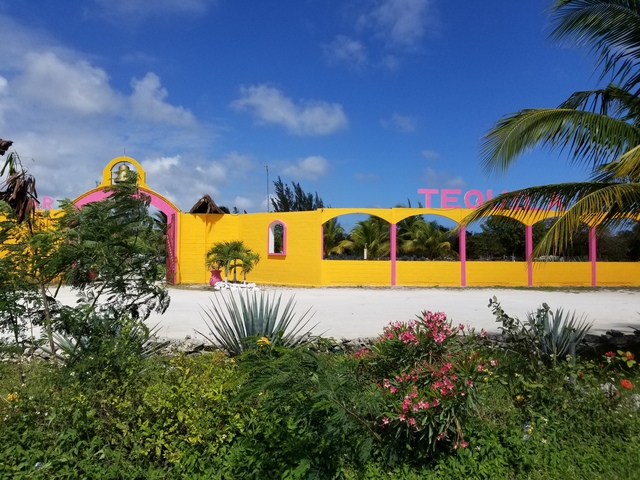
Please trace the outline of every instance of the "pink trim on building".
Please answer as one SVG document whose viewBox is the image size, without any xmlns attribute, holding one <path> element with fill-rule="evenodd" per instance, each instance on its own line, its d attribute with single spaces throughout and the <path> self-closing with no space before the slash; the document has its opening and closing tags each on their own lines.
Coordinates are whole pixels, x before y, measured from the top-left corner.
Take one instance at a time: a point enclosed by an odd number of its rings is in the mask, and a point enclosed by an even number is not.
<svg viewBox="0 0 640 480">
<path fill-rule="evenodd" d="M 467 282 L 466 273 L 466 228 L 463 226 L 461 226 L 459 236 L 459 252 L 461 267 L 461 286 L 466 287 Z"/>
<path fill-rule="evenodd" d="M 596 269 L 597 261 L 596 230 L 596 227 L 590 227 L 588 232 L 589 244 L 589 260 L 591 263 L 591 282 L 592 286 L 597 286 L 597 267 Z"/>
<path fill-rule="evenodd" d="M 390 250 L 391 272 L 391 286 L 396 286 L 396 263 L 397 257 L 396 253 L 397 239 L 397 224 L 390 224 Z"/>
<path fill-rule="evenodd" d="M 533 286 L 533 261 L 532 257 L 533 243 L 533 229 L 531 225 L 525 225 L 525 255 L 527 263 L 528 281 L 528 286 Z"/>
</svg>

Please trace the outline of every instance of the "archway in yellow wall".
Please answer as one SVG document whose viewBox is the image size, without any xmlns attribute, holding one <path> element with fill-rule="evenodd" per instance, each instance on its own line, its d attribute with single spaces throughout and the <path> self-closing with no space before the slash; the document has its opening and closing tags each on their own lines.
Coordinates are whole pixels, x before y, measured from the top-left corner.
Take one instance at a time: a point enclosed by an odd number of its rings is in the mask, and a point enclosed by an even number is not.
<svg viewBox="0 0 640 480">
<path fill-rule="evenodd" d="M 95 188 L 77 197 L 73 202 L 76 206 L 80 207 L 88 203 L 103 200 L 109 196 L 109 189 L 116 183 L 118 173 L 129 172 L 136 175 L 138 190 L 144 193 L 150 197 L 150 204 L 167 216 L 166 251 L 167 249 L 166 268 L 167 273 L 166 278 L 168 283 L 175 284 L 178 273 L 178 250 L 177 239 L 179 215 L 180 210 L 169 200 L 149 188 L 146 183 L 146 174 L 140 163 L 131 157 L 121 156 L 113 159 L 103 168 L 102 182 Z M 134 166 L 133 170 L 129 165 Z"/>
</svg>

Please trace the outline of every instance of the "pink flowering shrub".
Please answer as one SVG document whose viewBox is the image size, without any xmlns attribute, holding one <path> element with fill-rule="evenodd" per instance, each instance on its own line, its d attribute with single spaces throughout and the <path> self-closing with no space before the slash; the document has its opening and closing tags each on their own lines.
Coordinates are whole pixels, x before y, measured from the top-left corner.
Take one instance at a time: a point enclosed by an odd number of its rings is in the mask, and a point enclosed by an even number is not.
<svg viewBox="0 0 640 480">
<path fill-rule="evenodd" d="M 414 453 L 429 455 L 441 446 L 448 445 L 455 449 L 467 447 L 463 434 L 464 420 L 472 411 L 479 387 L 484 384 L 497 364 L 496 360 L 482 358 L 474 347 L 478 345 L 478 338 L 473 331 L 465 331 L 464 325 L 454 326 L 442 312 L 423 312 L 417 319 L 406 322 L 394 322 L 388 325 L 369 349 L 358 352 L 355 356 L 360 359 L 363 372 L 372 378 L 384 394 L 386 410 L 378 419 L 377 428 L 384 441 L 393 448 L 408 448 Z"/>
</svg>

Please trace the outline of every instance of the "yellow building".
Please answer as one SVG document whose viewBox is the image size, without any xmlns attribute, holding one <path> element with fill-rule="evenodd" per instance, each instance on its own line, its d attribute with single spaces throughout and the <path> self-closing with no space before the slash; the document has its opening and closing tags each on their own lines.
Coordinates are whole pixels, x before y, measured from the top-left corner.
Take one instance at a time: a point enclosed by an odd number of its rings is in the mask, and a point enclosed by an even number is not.
<svg viewBox="0 0 640 480">
<path fill-rule="evenodd" d="M 104 198 L 117 172 L 126 167 L 137 174 L 139 189 L 151 197 L 151 204 L 168 216 L 168 279 L 171 283 L 200 284 L 209 282 L 210 273 L 204 265 L 205 253 L 214 243 L 241 239 L 251 250 L 260 254 L 261 260 L 251 273 L 249 280 L 253 282 L 297 286 L 510 286 L 640 286 L 640 262 L 596 262 L 595 225 L 590 228 L 590 260 L 586 262 L 490 262 L 466 260 L 465 231 L 461 228 L 460 261 L 402 261 L 396 259 L 396 224 L 402 220 L 413 215 L 438 215 L 458 223 L 471 211 L 466 208 L 412 208 L 366 209 L 331 208 L 305 212 L 238 214 L 191 214 L 182 212 L 171 202 L 148 187 L 145 172 L 137 161 L 129 157 L 116 157 L 104 167 L 102 183 L 98 187 L 83 194 L 74 201 L 78 206 Z M 354 213 L 378 216 L 390 223 L 391 255 L 390 260 L 332 260 L 323 258 L 323 224 L 333 218 Z M 532 250 L 532 225 L 542 219 L 554 216 L 554 212 L 533 212 L 525 220 L 527 258 Z M 275 244 L 276 229 L 280 229 L 278 236 L 282 238 L 282 246 Z"/>
</svg>

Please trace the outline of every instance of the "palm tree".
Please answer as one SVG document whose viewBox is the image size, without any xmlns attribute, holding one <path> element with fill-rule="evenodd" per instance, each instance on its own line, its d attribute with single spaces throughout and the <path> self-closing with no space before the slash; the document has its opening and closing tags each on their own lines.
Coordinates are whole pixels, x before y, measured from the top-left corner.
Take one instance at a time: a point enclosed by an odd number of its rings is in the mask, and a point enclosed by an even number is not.
<svg viewBox="0 0 640 480">
<path fill-rule="evenodd" d="M 341 254 L 343 249 L 339 245 L 346 237 L 344 228 L 338 223 L 337 218 L 333 218 L 323 224 L 323 238 L 324 256 L 327 257 L 334 253 Z"/>
<path fill-rule="evenodd" d="M 593 171 L 587 181 L 532 187 L 500 195 L 477 209 L 462 222 L 467 224 L 504 209 L 520 210 L 514 213 L 514 218 L 521 219 L 533 209 L 544 209 L 552 202 L 559 202 L 563 207 L 557 220 L 535 248 L 534 256 L 550 255 L 567 247 L 573 234 L 582 223 L 616 227 L 625 224 L 640 214 L 640 102 L 638 87 L 640 83 L 640 0 L 557 0 L 552 8 L 553 38 L 557 40 L 572 39 L 578 46 L 585 46 L 599 53 L 604 76 L 610 74 L 615 82 L 602 89 L 575 93 L 557 108 L 521 110 L 498 121 L 484 138 L 481 150 L 483 165 L 488 173 L 506 171 L 522 153 L 539 146 L 567 152 L 572 163 L 589 165 Z"/>
<path fill-rule="evenodd" d="M 412 224 L 412 228 L 402 235 L 399 247 L 402 252 L 432 259 L 439 259 L 451 257 L 457 257 L 457 253 L 453 251 L 449 239 L 449 233 L 435 221 L 426 222 L 422 217 L 418 217 L 423 221 L 417 221 Z"/>
<path fill-rule="evenodd" d="M 242 255 L 240 259 L 242 263 L 241 266 L 243 277 L 244 282 L 246 285 L 246 278 L 247 274 L 251 272 L 255 266 L 260 260 L 260 254 L 256 252 L 252 252 L 248 248 Z"/>
<path fill-rule="evenodd" d="M 0 185 L 0 200 L 7 203 L 16 217 L 18 223 L 26 222 L 30 226 L 35 212 L 38 201 L 36 189 L 36 180 L 32 175 L 28 174 L 26 168 L 24 168 L 18 156 L 15 152 L 10 152 L 0 172 L 0 177 L 6 173 L 7 177 Z M 7 148 L 13 143 L 9 141 L 4 141 L 0 140 L 3 144 L 2 154 L 4 154 L 4 146 L 8 143 Z"/>
<path fill-rule="evenodd" d="M 371 216 L 363 221 L 359 221 L 351 231 L 347 239 L 340 242 L 339 247 L 345 250 L 349 250 L 359 252 L 367 252 L 367 257 L 379 259 L 388 256 L 390 251 L 390 234 L 389 223 L 379 217 Z"/>
<path fill-rule="evenodd" d="M 456 252 L 452 250 L 449 240 L 449 232 L 435 221 L 427 222 L 422 215 L 415 215 L 406 218 L 397 223 L 397 240 L 398 238 L 397 248 L 399 253 L 401 253 L 434 259 L 457 256 Z M 407 206 L 400 204 L 394 208 L 412 208 L 411 202 L 408 198 Z M 423 206 L 419 201 L 418 208 L 423 208 Z"/>
<path fill-rule="evenodd" d="M 248 252 L 249 250 L 243 243 L 242 241 L 235 240 L 216 243 L 206 252 L 206 260 L 205 262 L 208 268 L 213 269 L 224 269 L 225 282 L 228 282 L 228 274 L 229 270 L 233 270 L 234 274 L 234 283 L 236 280 L 236 270 L 240 265 L 237 261 L 241 261 L 242 255 Z"/>
</svg>

